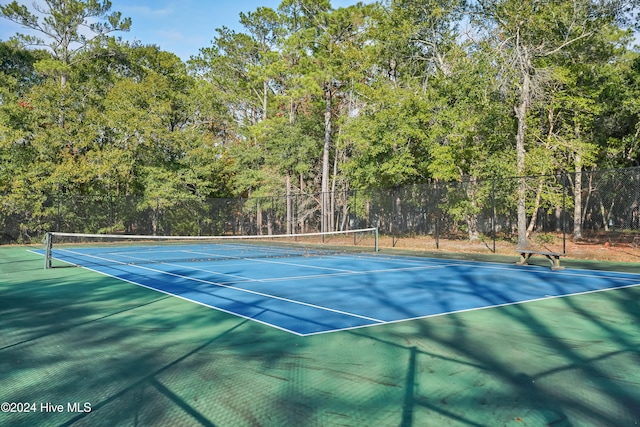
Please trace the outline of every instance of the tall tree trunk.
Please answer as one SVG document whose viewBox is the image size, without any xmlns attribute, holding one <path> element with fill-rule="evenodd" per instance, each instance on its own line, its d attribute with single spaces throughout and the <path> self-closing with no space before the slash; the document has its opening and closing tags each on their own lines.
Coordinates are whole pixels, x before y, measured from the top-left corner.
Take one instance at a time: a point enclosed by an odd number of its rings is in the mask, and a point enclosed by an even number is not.
<svg viewBox="0 0 640 427">
<path fill-rule="evenodd" d="M 329 226 L 331 231 L 336 231 L 336 211 L 337 213 L 336 204 L 336 189 L 337 181 L 336 179 L 338 171 L 337 172 L 338 164 L 338 148 L 336 147 L 335 149 L 333 165 L 333 170 L 331 184 L 330 210 L 330 222 Z"/>
<path fill-rule="evenodd" d="M 299 231 L 303 233 L 307 232 L 307 219 L 306 215 L 301 215 L 302 208 L 305 202 L 305 198 L 298 198 L 297 209 L 297 222 L 299 229 Z M 301 172 L 299 175 L 299 194 L 304 195 L 305 188 L 304 181 L 304 177 Z"/>
<path fill-rule="evenodd" d="M 582 189 L 583 158 L 580 146 L 581 142 L 581 130 L 576 118 L 574 129 L 574 136 L 577 142 L 577 147 L 574 156 L 575 171 L 574 194 L 575 199 L 574 202 L 574 219 L 573 240 L 581 240 L 583 237 L 583 226 L 584 220 L 583 216 Z"/>
<path fill-rule="evenodd" d="M 545 177 L 542 173 L 537 179 L 535 199 L 530 222 L 526 232 L 528 236 L 535 231 L 537 224 L 538 213 L 540 209 L 544 184 Z M 555 117 L 553 106 L 547 111 L 547 123 L 548 127 L 545 145 L 544 146 L 546 150 L 551 149 L 551 145 L 554 137 L 554 115 Z M 559 207 L 556 207 L 556 213 L 557 225 L 559 222 L 559 215 L 558 211 Z M 559 230 L 558 225 L 557 226 L 557 230 Z"/>
<path fill-rule="evenodd" d="M 525 49 L 523 49 L 521 61 L 522 73 L 522 78 L 520 90 L 520 99 L 518 104 L 514 108 L 517 120 L 517 133 L 516 140 L 517 162 L 518 187 L 517 192 L 517 212 L 518 248 L 525 248 L 529 246 L 527 235 L 526 198 L 525 156 L 526 154 L 525 146 L 526 116 L 531 96 L 531 92 L 530 59 Z"/>
<path fill-rule="evenodd" d="M 256 201 L 256 234 L 258 235 L 262 235 L 263 214 L 261 206 L 260 201 L 258 198 Z"/>
<path fill-rule="evenodd" d="M 285 178 L 286 182 L 286 219 L 287 217 L 286 232 L 288 234 L 293 234 L 294 230 L 293 221 L 293 208 L 291 175 L 291 171 L 287 169 Z M 295 119 L 295 103 L 291 97 L 289 108 L 289 125 L 293 126 Z M 299 188 L 302 190 L 302 187 Z"/>
<path fill-rule="evenodd" d="M 61 129 L 65 127 L 65 114 L 66 92 L 68 76 L 64 71 L 60 77 L 60 97 L 59 102 L 58 125 Z"/>
<path fill-rule="evenodd" d="M 293 204 L 291 186 L 291 175 L 287 171 L 286 178 L 286 234 L 293 234 L 292 228 L 293 224 Z"/>
<path fill-rule="evenodd" d="M 329 193 L 330 155 L 331 136 L 332 124 L 331 120 L 332 94 L 331 82 L 326 83 L 324 97 L 325 95 L 325 109 L 324 116 L 325 128 L 323 154 L 322 165 L 321 192 L 322 193 L 321 202 L 321 231 L 323 232 L 328 231 L 329 225 L 328 217 L 329 213 L 328 205 L 329 203 Z"/>
<path fill-rule="evenodd" d="M 601 197 L 599 199 L 600 212 L 602 219 L 602 226 L 606 232 L 612 231 L 612 227 L 615 227 L 615 225 L 612 221 L 611 214 L 613 211 L 614 205 L 613 201 L 611 205 L 608 210 L 607 210 Z"/>
<path fill-rule="evenodd" d="M 267 120 L 268 96 L 268 85 L 266 79 L 263 83 L 262 104 L 262 110 L 263 108 L 262 115 L 262 119 L 263 121 Z"/>
<path fill-rule="evenodd" d="M 532 216 L 527 229 L 527 235 L 529 235 L 535 230 L 537 223 L 537 216 L 540 209 L 543 189 L 544 180 L 545 176 L 540 176 L 537 178 L 538 182 L 536 188 L 536 192 L 533 210 L 532 212 Z"/>
<path fill-rule="evenodd" d="M 525 117 L 527 108 L 524 100 L 515 109 L 518 122 L 518 126 L 516 142 L 517 158 L 517 173 L 518 177 L 517 198 L 517 216 L 518 244 L 518 248 L 525 248 L 529 246 L 527 235 L 526 200 L 526 189 L 525 164 L 525 153 L 524 140 L 526 125 Z"/>
<path fill-rule="evenodd" d="M 574 192 L 574 217 L 573 238 L 576 242 L 583 238 L 582 229 L 583 208 L 582 197 L 582 157 L 580 153 L 575 153 L 575 169 Z"/>
<path fill-rule="evenodd" d="M 556 222 L 555 228 L 556 232 L 562 232 L 563 230 L 562 221 L 563 207 L 559 205 L 558 204 L 555 208 L 555 224 Z"/>
<path fill-rule="evenodd" d="M 477 178 L 472 176 L 467 184 L 466 193 L 467 197 L 471 204 L 469 212 L 465 216 L 465 221 L 467 225 L 468 234 L 468 238 L 470 242 L 478 241 L 480 239 L 478 223 L 479 225 L 478 216 L 476 211 L 478 206 L 477 195 Z"/>
<path fill-rule="evenodd" d="M 156 199 L 156 203 L 154 208 L 152 208 L 151 220 L 152 234 L 154 236 L 158 235 L 159 224 L 160 210 L 160 204 L 159 200 Z"/>
</svg>

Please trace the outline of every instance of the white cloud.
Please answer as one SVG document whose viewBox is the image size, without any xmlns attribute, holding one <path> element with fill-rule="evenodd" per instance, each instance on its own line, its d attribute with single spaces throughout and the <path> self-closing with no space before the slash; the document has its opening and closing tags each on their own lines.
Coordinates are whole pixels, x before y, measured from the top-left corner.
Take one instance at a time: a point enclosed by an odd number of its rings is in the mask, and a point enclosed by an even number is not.
<svg viewBox="0 0 640 427">
<path fill-rule="evenodd" d="M 131 14 L 132 15 L 137 15 L 147 17 L 153 17 L 168 16 L 175 12 L 173 8 L 171 7 L 158 8 L 158 9 L 147 6 L 141 6 L 122 6 L 119 10 L 125 15 Z"/>
<path fill-rule="evenodd" d="M 190 35 L 184 33 L 179 31 L 163 30 L 159 30 L 154 32 L 163 39 L 173 42 L 198 43 L 206 40 L 201 37 Z"/>
</svg>

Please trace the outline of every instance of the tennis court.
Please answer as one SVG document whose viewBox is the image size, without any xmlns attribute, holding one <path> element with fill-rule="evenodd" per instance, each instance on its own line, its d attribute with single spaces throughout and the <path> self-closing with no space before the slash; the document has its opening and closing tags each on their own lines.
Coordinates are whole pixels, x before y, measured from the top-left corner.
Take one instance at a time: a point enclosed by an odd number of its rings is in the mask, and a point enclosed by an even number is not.
<svg viewBox="0 0 640 427">
<path fill-rule="evenodd" d="M 302 336 L 377 325 L 457 312 L 639 285 L 640 275 L 619 273 L 577 270 L 552 271 L 547 269 L 488 263 L 370 254 L 325 252 L 322 244 L 315 244 L 311 252 L 300 247 L 267 246 L 258 237 L 260 244 L 232 239 L 201 244 L 183 243 L 176 245 L 155 244 L 130 246 L 114 244 L 87 248 L 71 246 L 53 250 L 52 258 L 176 297 L 248 319 Z"/>
<path fill-rule="evenodd" d="M 173 245 L 138 243 L 59 244 L 49 249 L 54 269 L 42 269 L 47 248 L 0 247 L 2 330 L 0 366 L 7 374 L 0 381 L 3 402 L 34 403 L 30 411 L 2 411 L 0 423 L 11 425 L 159 425 L 254 426 L 307 425 L 325 426 L 536 425 L 632 425 L 640 421 L 640 306 L 640 276 L 634 266 L 567 261 L 567 269 L 553 272 L 547 265 L 514 266 L 515 258 L 497 260 L 443 259 L 373 251 L 298 250 L 296 246 L 241 242 L 208 243 L 196 241 Z M 61 411 L 50 411 L 48 404 L 63 406 Z"/>
</svg>

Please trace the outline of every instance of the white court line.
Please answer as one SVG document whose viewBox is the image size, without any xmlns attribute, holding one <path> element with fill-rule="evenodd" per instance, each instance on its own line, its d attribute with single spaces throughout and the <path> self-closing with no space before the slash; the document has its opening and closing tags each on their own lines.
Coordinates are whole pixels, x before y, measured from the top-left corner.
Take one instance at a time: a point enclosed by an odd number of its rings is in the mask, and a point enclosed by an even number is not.
<svg viewBox="0 0 640 427">
<path fill-rule="evenodd" d="M 363 271 L 354 271 L 327 267 L 313 266 L 305 264 L 290 262 L 264 260 L 251 258 L 233 257 L 227 256 L 223 258 L 245 261 L 256 261 L 266 263 L 294 266 L 341 272 L 334 274 L 325 274 L 306 276 L 296 276 L 288 278 L 259 279 L 243 278 L 248 281 L 271 282 L 305 278 L 330 277 L 348 275 L 360 275 L 370 273 L 383 273 L 399 271 L 405 271 L 446 267 L 469 267 L 485 269 L 509 271 L 517 271 L 528 268 L 525 266 L 507 265 L 488 262 L 455 260 L 455 262 L 443 260 L 439 263 L 430 266 L 397 268 Z M 578 273 L 573 270 L 563 270 L 561 274 L 576 277 L 614 279 L 629 281 L 635 281 L 635 278 L 618 277 L 598 274 L 599 275 Z M 396 261 L 401 264 L 406 261 L 412 261 L 419 264 L 422 259 L 417 257 L 407 259 L 402 257 L 387 256 L 382 259 L 395 262 Z M 529 272 L 545 276 L 560 273 L 549 269 L 541 269 L 539 270 L 529 270 Z M 354 259 L 362 258 L 369 259 L 380 259 L 376 255 L 358 254 Z M 323 255 L 322 257 L 341 259 L 345 259 L 345 257 L 336 255 Z M 205 252 L 196 252 L 184 251 L 188 253 L 194 253 L 200 255 L 212 256 L 213 255 Z M 440 259 L 432 258 L 425 258 L 429 263 L 433 260 L 441 261 Z M 225 274 L 219 272 L 204 270 L 199 270 L 210 273 Z M 603 273 L 601 270 L 579 270 L 582 271 L 589 271 Z M 142 259 L 151 262 L 157 262 L 157 261 Z M 181 267 L 190 268 L 194 268 L 180 265 Z M 634 274 L 632 273 L 621 273 L 624 274 Z"/>
<path fill-rule="evenodd" d="M 286 265 L 295 266 L 301 266 L 307 268 L 319 269 L 324 270 L 337 271 L 349 273 L 356 273 L 351 270 L 340 269 L 327 267 L 315 266 L 308 265 L 289 262 L 277 261 L 270 260 L 257 258 L 247 257 L 237 257 L 227 256 L 223 258 L 229 259 L 242 260 L 272 264 Z M 208 253 L 204 252 L 189 252 L 201 255 L 209 255 Z"/>
<path fill-rule="evenodd" d="M 110 277 L 143 287 L 210 308 L 214 309 L 284 331 L 299 336 L 309 336 L 329 333 L 397 323 L 434 317 L 447 315 L 515 305 L 544 300 L 556 299 L 586 294 L 603 292 L 640 286 L 640 282 L 622 286 L 586 291 L 554 296 L 547 296 L 526 300 L 492 305 L 446 312 L 389 321 L 385 321 L 374 319 L 377 323 L 372 324 L 333 329 L 303 334 L 280 326 L 262 321 L 253 317 L 245 316 L 241 314 L 201 302 L 193 300 L 136 282 L 84 266 L 82 268 Z M 593 272 L 598 273 L 598 275 L 578 273 L 574 273 L 563 270 L 563 274 L 577 277 L 614 279 L 627 281 L 628 280 L 638 280 L 635 278 L 608 276 L 603 276 L 599 274 L 607 271 L 586 269 L 578 271 Z M 464 265 L 465 266 L 472 265 L 476 267 L 507 270 L 513 270 L 515 266 L 505 267 L 500 268 L 498 263 L 487 263 L 470 261 L 463 264 L 456 263 L 449 265 L 454 266 Z M 557 272 L 548 272 L 545 270 L 528 270 L 532 272 L 557 274 Z M 632 273 L 616 272 L 623 275 L 640 276 L 640 275 Z M 127 263 L 110 260 L 106 260 L 123 265 L 128 265 Z M 229 287 L 221 284 L 212 283 L 218 286 Z M 78 254 L 81 256 L 90 256 L 80 253 Z M 76 252 L 65 250 L 74 254 Z M 515 269 L 518 270 L 523 267 L 519 267 Z M 297 301 L 292 301 L 295 303 L 301 303 Z M 395 268 L 389 271 L 396 271 Z M 62 261 L 70 264 L 68 261 Z"/>
<path fill-rule="evenodd" d="M 442 264 L 421 268 L 442 267 L 471 267 L 485 269 L 515 271 L 526 270 L 530 266 L 505 265 L 501 263 L 493 262 L 471 261 L 456 260 L 447 262 L 446 260 L 442 260 Z M 529 272 L 545 276 L 550 275 L 561 274 L 567 276 L 590 278 L 617 279 L 627 281 L 634 281 L 638 279 L 633 278 L 602 275 L 602 273 L 615 273 L 601 270 L 596 270 L 588 269 L 582 270 L 570 269 L 559 272 L 544 268 L 537 270 L 530 269 Z M 347 275 L 350 274 L 361 274 L 364 272 L 314 266 L 310 266 L 306 264 L 280 262 L 238 257 L 224 257 L 230 259 L 249 261 L 253 261 L 320 269 L 343 272 Z M 383 257 L 384 260 L 396 261 L 400 263 L 407 261 L 413 261 L 418 264 L 423 259 L 419 257 L 405 257 L 392 255 Z M 371 259 L 380 259 L 377 255 L 358 254 L 354 259 L 362 258 Z M 404 269 L 373 270 L 368 272 L 386 272 L 401 271 Z M 340 259 L 351 258 L 335 255 L 322 255 L 326 257 Z M 434 260 L 441 261 L 438 258 L 423 258 L 429 262 Z M 633 273 L 616 272 L 619 274 L 628 275 L 635 275 Z M 593 272 L 599 274 L 578 273 L 577 271 Z M 201 253 L 195 252 L 201 255 L 212 255 L 207 253 Z M 158 262 L 151 260 L 145 260 L 151 262 Z M 201 270 L 205 272 L 211 272 L 207 270 Z M 301 276 L 304 277 L 314 277 L 312 276 Z M 248 279 L 249 280 L 259 280 L 257 279 Z M 410 266 L 405 269 L 411 269 Z M 332 275 L 324 275 L 329 277 Z M 636 276 L 640 277 L 638 273 Z"/>
<path fill-rule="evenodd" d="M 358 273 L 358 272 L 350 270 L 327 267 L 315 266 L 304 264 L 263 259 L 259 258 L 234 256 L 213 254 L 208 252 L 190 251 L 154 251 L 153 254 L 169 252 L 169 253 L 182 252 L 187 254 L 202 255 L 213 258 L 219 258 L 223 260 L 237 260 L 258 262 L 272 264 L 298 266 L 313 269 L 336 271 L 347 273 Z M 122 254 L 117 256 L 125 257 L 142 261 L 146 261 L 150 263 L 157 263 L 168 264 L 161 261 L 145 258 L 140 258 Z M 207 262 L 207 260 L 203 260 L 202 262 Z"/>
<path fill-rule="evenodd" d="M 155 272 L 198 282 L 252 294 L 296 304 L 327 311 L 381 323 L 385 321 L 373 318 L 331 308 L 299 301 L 264 293 L 236 287 L 229 285 L 191 277 L 155 269 L 138 265 L 132 265 L 124 262 L 111 260 L 106 258 L 79 253 L 72 250 L 58 249 L 61 252 L 67 252 L 75 255 L 79 255 L 100 260 L 119 264 L 127 266 Z"/>
<path fill-rule="evenodd" d="M 239 276 L 231 275 L 225 273 L 192 267 L 180 264 L 165 263 L 163 261 L 161 264 L 184 268 L 207 273 L 214 274 L 227 275 L 233 277 L 238 277 L 244 279 L 244 281 L 236 282 L 231 283 L 243 283 L 247 282 L 266 283 L 282 282 L 287 281 L 294 280 L 318 278 L 327 278 L 347 276 L 360 276 L 370 274 L 390 273 L 404 271 L 410 271 L 431 270 L 433 269 L 447 267 L 446 265 L 415 267 L 372 270 L 352 271 L 339 272 L 335 273 L 317 274 L 293 276 L 284 276 L 272 278 L 256 279 Z M 298 265 L 305 267 L 307 266 L 303 264 Z"/>
<path fill-rule="evenodd" d="M 550 276 L 558 274 L 565 276 L 580 277 L 594 279 L 613 279 L 627 281 L 636 281 L 640 279 L 640 275 L 633 273 L 617 272 L 613 272 L 601 270 L 585 270 L 567 269 L 559 271 L 552 271 L 549 266 L 537 268 L 539 266 L 517 266 L 515 265 L 499 267 L 500 264 L 492 265 L 482 265 L 483 263 L 479 261 L 478 265 L 470 264 L 464 264 L 464 266 L 473 265 L 480 268 L 497 270 L 518 271 L 522 270 L 527 271 L 535 275 Z M 634 275 L 639 277 L 621 277 L 606 275 L 608 273 L 615 273 L 625 275 Z M 590 271 L 596 273 L 605 273 L 605 274 L 589 274 L 577 273 L 577 271 Z M 454 264 L 455 267 L 463 264 Z"/>
<path fill-rule="evenodd" d="M 149 263 L 154 263 L 176 267 L 178 267 L 207 273 L 220 275 L 242 279 L 244 281 L 252 281 L 253 279 L 247 277 L 230 274 L 216 271 L 212 271 L 203 269 L 200 269 L 180 264 L 168 263 L 170 262 L 155 261 L 143 258 L 136 257 L 130 256 L 125 257 L 136 260 L 145 261 Z M 207 262 L 205 259 L 201 262 Z"/>
<path fill-rule="evenodd" d="M 91 271 L 104 276 L 109 277 L 128 283 L 155 291 L 173 297 L 209 308 L 252 321 L 270 327 L 299 336 L 306 336 L 309 334 L 302 334 L 294 330 L 289 329 L 270 323 L 261 320 L 254 317 L 251 317 L 219 307 L 195 300 L 190 299 L 179 295 L 146 285 L 127 279 L 91 268 L 82 265 L 81 268 Z M 59 260 L 59 261 L 74 265 L 67 261 Z"/>
<path fill-rule="evenodd" d="M 413 271 L 452 267 L 469 267 L 485 269 L 508 271 L 518 271 L 529 268 L 527 266 L 507 265 L 502 264 L 477 261 L 469 261 L 447 262 L 443 260 L 443 262 L 427 266 L 415 267 L 391 268 L 375 270 L 355 271 L 314 266 L 298 263 L 272 262 L 278 264 L 311 268 L 323 269 L 341 272 L 333 274 L 325 274 L 298 276 L 264 279 L 257 279 L 245 278 L 250 281 L 265 282 L 285 281 L 295 279 L 344 276 L 353 275 L 362 275 L 370 273 L 388 273 L 406 271 Z M 576 270 L 570 269 L 561 271 L 562 275 L 567 276 L 604 279 L 612 279 L 635 282 L 638 278 L 621 277 L 597 274 L 584 274 L 573 271 L 588 271 L 600 273 L 607 273 L 606 271 L 598 270 Z M 538 270 L 527 270 L 532 274 L 546 276 L 560 273 L 547 268 L 542 268 Z M 344 259 L 345 257 L 334 255 L 328 255 L 323 257 L 329 258 Z M 201 271 L 210 273 L 225 274 L 219 272 L 211 271 L 202 269 Z M 239 260 L 258 261 L 251 258 L 236 258 Z M 379 259 L 375 256 L 362 256 L 368 259 Z M 199 270 L 192 267 L 184 266 L 180 264 L 174 264 L 177 266 Z M 394 260 L 394 257 L 385 257 L 384 260 Z M 628 275 L 632 275 L 635 273 L 622 273 L 618 272 L 618 274 Z M 420 263 L 420 258 L 415 258 L 416 263 Z M 399 258 L 398 263 L 402 264 L 403 259 Z M 357 259 L 360 257 L 352 257 Z M 269 262 L 264 260 L 259 261 Z"/>
<path fill-rule="evenodd" d="M 146 258 L 132 256 L 125 252 L 108 252 L 111 254 L 129 259 L 178 267 L 207 273 L 227 276 L 241 279 L 243 281 L 229 283 L 245 283 L 258 282 L 262 283 L 311 278 L 332 277 L 354 275 L 364 275 L 370 273 L 382 273 L 400 271 L 406 271 L 421 270 L 445 267 L 459 264 L 440 264 L 428 266 L 384 269 L 374 270 L 356 271 L 327 267 L 315 266 L 306 264 L 249 258 L 225 256 L 203 252 L 181 250 L 181 251 L 164 251 L 151 251 L 153 254 L 182 252 L 189 254 L 205 255 L 211 257 L 217 257 L 231 260 L 248 261 L 257 261 L 265 263 L 294 266 L 312 269 L 335 271 L 340 273 L 326 274 L 321 274 L 298 276 L 285 276 L 276 278 L 256 279 L 215 271 L 193 267 L 181 264 L 169 263 Z M 324 255 L 317 258 L 326 258 L 343 259 L 347 258 L 360 259 L 364 257 L 347 257 Z M 377 259 L 374 257 L 364 258 L 367 259 Z M 206 259 L 201 262 L 207 262 Z"/>
<path fill-rule="evenodd" d="M 640 283 L 635 283 L 629 285 L 593 290 L 578 292 L 567 294 L 551 296 L 547 296 L 525 300 L 478 307 L 463 309 L 408 318 L 385 321 L 379 324 L 366 325 L 322 331 L 305 334 L 303 336 L 309 336 L 355 329 L 365 328 L 373 326 L 379 326 L 429 318 L 454 314 L 483 310 L 493 308 L 497 308 L 528 303 L 545 300 L 550 300 L 601 292 L 630 288 L 640 286 Z"/>
<path fill-rule="evenodd" d="M 222 252 L 235 250 L 238 251 L 251 252 L 263 254 L 271 254 L 275 256 L 279 254 L 287 254 L 292 253 L 290 249 L 277 247 L 264 247 L 250 246 L 234 244 L 222 244 L 220 251 Z M 199 250 L 211 248 L 207 244 L 193 245 L 181 246 L 183 249 L 176 249 L 180 247 L 174 247 L 172 251 L 169 246 L 152 246 L 143 252 L 151 254 L 173 253 L 178 252 L 200 254 Z M 250 257 L 234 257 L 217 253 L 206 253 L 206 255 L 222 258 L 231 258 L 244 259 Z M 113 254 L 123 254 L 130 253 L 133 251 L 137 253 L 140 251 L 134 249 L 124 248 L 117 252 L 107 252 Z M 308 252 L 300 250 L 300 255 Z"/>
<path fill-rule="evenodd" d="M 269 261 L 263 260 L 255 260 L 251 258 L 230 257 L 228 258 L 246 261 L 260 261 L 270 263 L 308 268 L 322 269 L 333 271 L 337 271 L 337 273 L 321 274 L 290 276 L 284 276 L 273 278 L 257 279 L 225 273 L 218 271 L 201 268 L 197 268 L 181 264 L 158 261 L 126 255 L 127 258 L 143 261 L 154 262 L 165 265 L 187 269 L 206 273 L 232 277 L 242 279 L 242 282 L 230 282 L 233 283 L 249 283 L 253 282 L 262 283 L 268 283 L 301 279 L 332 277 L 373 274 L 388 273 L 404 271 L 411 271 L 428 270 L 432 269 L 458 265 L 459 264 L 443 264 L 424 266 L 380 269 L 374 270 L 364 270 L 356 271 L 332 268 L 328 267 L 321 267 L 298 263 Z M 331 258 L 341 259 L 340 257 L 327 256 Z M 190 251 L 185 251 L 188 253 L 195 253 Z M 201 262 L 207 262 L 206 259 Z"/>
<path fill-rule="evenodd" d="M 235 257 L 225 256 L 224 258 L 229 260 L 250 261 L 272 264 L 294 266 L 312 269 L 316 269 L 334 271 L 340 272 L 340 275 L 360 274 L 361 272 L 327 267 L 313 266 L 305 264 L 268 260 L 259 259 L 248 257 L 245 258 L 241 257 Z M 185 266 L 181 264 L 176 264 L 153 260 L 149 259 L 130 256 L 126 256 L 127 258 L 136 259 L 150 263 L 157 263 L 167 265 L 177 266 L 198 271 L 226 275 L 233 277 L 239 277 L 247 281 L 262 281 L 259 279 L 253 279 L 240 276 L 235 276 L 220 272 L 201 269 Z M 200 255 L 212 256 L 211 254 L 194 252 L 188 251 L 187 253 L 199 254 Z M 327 274 L 323 276 L 332 276 L 332 274 Z M 204 260 L 201 262 L 208 262 L 208 260 Z M 313 276 L 302 276 L 305 277 L 315 277 Z M 320 277 L 324 275 L 316 275 Z"/>
<path fill-rule="evenodd" d="M 530 273 L 544 275 L 552 275 L 561 274 L 565 276 L 592 278 L 614 279 L 628 281 L 635 281 L 640 279 L 640 273 L 633 273 L 616 271 L 585 269 L 568 268 L 560 271 L 554 271 L 547 267 L 533 265 L 519 266 L 514 262 L 513 264 L 507 264 L 498 262 L 480 261 L 447 260 L 443 259 L 424 257 L 425 262 L 438 261 L 442 261 L 442 264 L 433 264 L 444 267 L 472 267 L 478 269 L 485 269 L 514 271 L 518 272 L 523 271 L 527 271 Z M 388 260 L 393 260 L 397 257 L 400 264 L 406 261 L 414 261 L 418 264 L 424 258 L 418 257 L 409 257 L 405 258 L 401 255 L 386 255 L 381 259 Z M 362 254 L 357 257 L 378 259 L 378 255 L 370 255 Z M 612 275 L 607 275 L 607 273 L 631 276 L 638 276 L 636 277 L 620 277 Z M 339 255 L 335 258 L 341 258 Z"/>
<path fill-rule="evenodd" d="M 318 257 L 334 258 L 341 259 L 381 259 L 402 264 L 412 263 L 423 264 L 428 261 L 438 267 L 447 267 L 468 266 L 476 268 L 506 270 L 511 271 L 530 268 L 527 266 L 517 266 L 515 264 L 506 264 L 497 262 L 464 260 L 449 260 L 440 258 L 396 255 L 392 254 L 386 254 L 382 255 L 376 254 L 359 253 L 348 256 L 342 255 L 322 254 Z M 591 278 L 595 277 L 602 278 L 612 278 L 626 280 L 634 280 L 636 279 L 602 275 L 600 274 L 607 271 L 600 270 L 586 269 L 569 269 L 563 270 L 561 274 L 570 276 Z M 220 258 L 242 260 L 270 262 L 266 260 L 260 260 L 248 257 L 233 257 L 211 254 L 204 252 L 192 252 L 196 254 L 212 256 Z M 289 263 L 280 262 L 281 264 L 311 268 L 332 270 L 337 271 L 351 272 L 350 270 L 333 269 L 326 267 L 310 266 L 305 264 Z M 528 270 L 532 273 L 546 275 L 558 274 L 559 272 L 548 269 L 542 268 L 539 270 Z M 176 252 L 163 250 L 164 251 L 150 251 L 153 253 Z M 578 273 L 574 271 L 594 272 L 599 274 Z M 634 275 L 634 273 L 618 272 L 619 274 Z M 237 245 L 230 246 L 243 248 L 243 245 Z M 191 253 L 191 251 L 182 251 L 180 252 Z M 148 260 L 151 262 L 157 262 L 159 261 Z M 353 273 L 360 274 L 360 272 L 352 272 Z M 393 268 L 388 271 L 395 271 Z M 379 272 L 385 272 L 383 269 Z M 161 248 L 166 249 L 166 246 Z"/>
</svg>

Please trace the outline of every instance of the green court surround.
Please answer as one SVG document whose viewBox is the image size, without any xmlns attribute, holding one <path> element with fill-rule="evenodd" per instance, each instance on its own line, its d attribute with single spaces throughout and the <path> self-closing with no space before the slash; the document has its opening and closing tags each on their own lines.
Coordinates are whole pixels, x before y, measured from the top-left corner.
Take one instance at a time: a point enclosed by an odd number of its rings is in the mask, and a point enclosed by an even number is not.
<svg viewBox="0 0 640 427">
<path fill-rule="evenodd" d="M 225 426 L 616 426 L 640 424 L 640 286 L 463 313 L 336 333 L 300 337 L 79 268 L 43 269 L 43 259 L 23 247 L 0 246 L 0 402 L 36 403 L 36 412 L 0 412 L 0 425 L 20 426 L 59 425 L 90 426 L 138 425 Z M 563 266 L 638 271 L 638 264 L 616 265 L 566 259 Z M 89 403 L 91 412 L 70 412 L 75 403 Z M 42 412 L 48 404 L 63 405 L 63 412 Z M 516 258 L 500 258 L 513 263 Z"/>
</svg>

